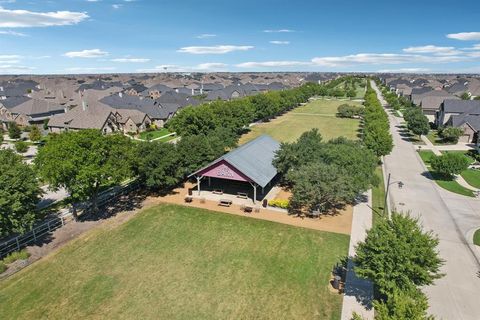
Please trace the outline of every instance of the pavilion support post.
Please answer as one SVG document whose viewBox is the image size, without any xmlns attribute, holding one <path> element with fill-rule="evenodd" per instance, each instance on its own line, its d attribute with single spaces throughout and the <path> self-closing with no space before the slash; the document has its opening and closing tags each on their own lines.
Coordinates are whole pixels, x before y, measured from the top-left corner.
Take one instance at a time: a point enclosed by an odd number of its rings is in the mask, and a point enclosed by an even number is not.
<svg viewBox="0 0 480 320">
<path fill-rule="evenodd" d="M 210 188 L 211 184 L 211 178 L 209 175 L 208 180 L 208 185 Z"/>
<path fill-rule="evenodd" d="M 253 198 L 253 202 L 254 204 L 256 203 L 256 199 L 257 195 L 256 194 L 257 188 L 256 184 L 253 184 L 254 194 Z"/>
<path fill-rule="evenodd" d="M 201 177 L 198 176 L 196 177 L 197 181 L 197 185 L 198 195 L 200 196 L 201 189 L 200 186 L 201 181 Z"/>
</svg>

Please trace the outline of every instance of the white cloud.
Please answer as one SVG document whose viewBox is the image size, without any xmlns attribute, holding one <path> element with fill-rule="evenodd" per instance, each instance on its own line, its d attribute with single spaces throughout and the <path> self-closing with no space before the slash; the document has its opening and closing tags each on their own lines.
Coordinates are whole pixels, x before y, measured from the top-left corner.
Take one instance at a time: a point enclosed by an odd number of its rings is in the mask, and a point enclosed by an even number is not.
<svg viewBox="0 0 480 320">
<path fill-rule="evenodd" d="M 263 68 L 268 67 L 266 68 L 277 67 L 288 67 L 305 66 L 312 65 L 312 63 L 310 62 L 296 61 L 267 61 L 263 62 L 247 62 L 241 63 L 236 65 L 236 67 L 243 68 Z"/>
<path fill-rule="evenodd" d="M 421 46 L 404 48 L 403 51 L 409 53 L 429 53 L 439 55 L 456 55 L 461 53 L 461 51 L 455 49 L 455 47 L 444 47 L 432 45 L 428 45 L 424 46 Z"/>
<path fill-rule="evenodd" d="M 429 69 L 423 68 L 400 68 L 398 69 L 386 69 L 376 71 L 379 73 L 425 73 L 430 71 Z"/>
<path fill-rule="evenodd" d="M 36 12 L 25 10 L 11 10 L 0 7 L 0 28 L 9 28 L 32 27 L 37 27 L 58 26 L 78 24 L 80 22 L 90 17 L 84 12 L 59 11 L 53 12 Z"/>
<path fill-rule="evenodd" d="M 430 56 L 414 54 L 398 54 L 384 53 L 380 54 L 372 53 L 359 53 L 361 54 L 356 54 L 344 56 L 318 57 L 312 59 L 312 62 L 317 65 L 329 67 L 342 67 L 354 65 L 371 64 L 371 65 L 388 64 L 419 63 L 441 63 L 456 62 L 466 60 L 466 57 L 458 56 Z"/>
<path fill-rule="evenodd" d="M 88 2 L 98 2 L 101 0 L 85 0 Z"/>
<path fill-rule="evenodd" d="M 144 58 L 114 58 L 116 59 L 111 59 L 112 62 L 131 63 L 143 63 L 148 62 L 152 59 Z"/>
<path fill-rule="evenodd" d="M 447 38 L 459 40 L 466 41 L 480 40 L 480 32 L 460 32 L 462 33 L 457 33 L 447 34 L 446 36 Z"/>
<path fill-rule="evenodd" d="M 115 9 L 119 9 L 124 5 L 120 4 L 112 4 L 112 7 Z"/>
<path fill-rule="evenodd" d="M 103 51 L 99 49 L 88 49 L 90 50 L 75 51 L 67 52 L 63 55 L 70 58 L 97 58 L 107 56 L 109 55 L 109 53 L 105 51 Z"/>
<path fill-rule="evenodd" d="M 224 54 L 236 51 L 245 51 L 255 48 L 252 46 L 245 46 L 225 45 L 219 45 L 215 46 L 194 46 L 184 47 L 176 51 L 183 53 L 196 54 Z"/>
<path fill-rule="evenodd" d="M 268 42 L 272 43 L 270 44 L 281 45 L 286 45 L 290 44 L 290 41 L 283 41 L 277 40 L 273 40 Z"/>
<path fill-rule="evenodd" d="M 8 59 L 6 60 L 15 59 L 19 59 L 22 57 L 19 55 L 0 55 L 0 60 L 4 60 Z"/>
<path fill-rule="evenodd" d="M 225 70 L 228 65 L 224 63 L 202 63 L 198 65 L 197 65 L 195 69 L 202 70 Z"/>
<path fill-rule="evenodd" d="M 33 67 L 18 65 L 11 65 L 5 64 L 7 65 L 0 65 L 0 74 L 27 74 L 32 72 L 35 68 Z"/>
<path fill-rule="evenodd" d="M 201 39 L 203 39 L 215 37 L 218 35 L 215 34 L 201 34 L 197 36 L 196 37 L 196 38 Z"/>
<path fill-rule="evenodd" d="M 264 33 L 291 33 L 295 32 L 295 30 L 287 29 L 266 29 L 268 30 L 263 30 Z"/>
<path fill-rule="evenodd" d="M 10 30 L 8 30 L 4 31 L 0 30 L 0 34 L 7 35 L 17 36 L 22 37 L 26 37 L 27 35 L 25 33 L 17 32 Z"/>
</svg>

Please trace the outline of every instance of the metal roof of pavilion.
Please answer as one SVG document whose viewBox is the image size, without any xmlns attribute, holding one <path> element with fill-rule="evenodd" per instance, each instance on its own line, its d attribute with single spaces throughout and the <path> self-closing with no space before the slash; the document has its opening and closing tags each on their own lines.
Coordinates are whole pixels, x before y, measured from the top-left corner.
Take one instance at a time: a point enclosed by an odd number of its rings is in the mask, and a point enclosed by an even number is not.
<svg viewBox="0 0 480 320">
<path fill-rule="evenodd" d="M 223 160 L 230 164 L 259 186 L 264 187 L 276 176 L 277 172 L 276 168 L 272 164 L 276 151 L 280 148 L 280 143 L 275 140 L 271 137 L 267 135 L 262 135 L 215 160 L 215 161 L 191 174 L 190 177 Z"/>
</svg>

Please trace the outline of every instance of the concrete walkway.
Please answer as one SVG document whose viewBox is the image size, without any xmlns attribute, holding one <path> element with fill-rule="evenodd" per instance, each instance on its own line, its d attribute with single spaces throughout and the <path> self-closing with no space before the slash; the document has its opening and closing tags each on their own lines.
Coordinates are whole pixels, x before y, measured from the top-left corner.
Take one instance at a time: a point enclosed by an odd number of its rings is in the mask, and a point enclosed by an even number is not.
<svg viewBox="0 0 480 320">
<path fill-rule="evenodd" d="M 425 230 L 432 230 L 439 238 L 440 242 L 438 248 L 441 258 L 446 261 L 441 270 L 446 276 L 435 281 L 433 285 L 423 288 L 429 300 L 429 313 L 440 319 L 478 320 L 480 313 L 479 293 L 480 289 L 480 258 L 477 250 L 472 249 L 472 228 L 480 228 L 480 200 L 455 194 L 441 188 L 425 174 L 426 169 L 414 146 L 401 136 L 401 124 L 397 117 L 390 116 L 390 126 L 394 144 L 394 148 L 391 154 L 385 157 L 386 174 L 391 173 L 392 179 L 403 181 L 406 185 L 401 189 L 391 187 L 390 194 L 392 207 L 404 212 L 410 212 L 411 215 L 419 218 Z M 377 89 L 373 82 L 373 88 Z"/>
<path fill-rule="evenodd" d="M 354 264 L 350 258 L 347 265 L 347 271 L 344 295 L 341 320 L 350 320 L 354 312 L 360 315 L 365 319 L 374 319 L 374 313 L 372 306 L 373 294 L 373 285 L 370 281 L 358 278 L 354 271 Z M 360 242 L 364 241 L 367 232 L 372 226 L 372 211 L 371 207 L 372 201 L 372 194 L 370 190 L 363 195 L 364 199 L 355 205 L 353 211 L 353 215 L 352 226 L 349 249 L 349 257 L 355 257 L 355 246 Z"/>
</svg>

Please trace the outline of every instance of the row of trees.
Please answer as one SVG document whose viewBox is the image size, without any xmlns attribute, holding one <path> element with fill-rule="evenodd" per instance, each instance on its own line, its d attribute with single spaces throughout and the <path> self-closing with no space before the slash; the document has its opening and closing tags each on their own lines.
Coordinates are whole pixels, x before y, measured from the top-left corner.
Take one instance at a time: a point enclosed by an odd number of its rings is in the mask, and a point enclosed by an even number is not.
<svg viewBox="0 0 480 320">
<path fill-rule="evenodd" d="M 304 133 L 295 143 L 282 143 L 280 148 L 275 157 L 273 164 L 281 175 L 284 183 L 290 186 L 292 190 L 292 195 L 290 203 L 290 209 L 293 213 L 310 212 L 316 210 L 325 212 L 339 208 L 352 203 L 357 195 L 369 189 L 372 185 L 376 185 L 378 181 L 374 171 L 378 161 L 374 153 L 359 142 L 338 138 L 324 143 L 321 134 L 314 129 Z"/>
<path fill-rule="evenodd" d="M 363 120 L 363 143 L 378 156 L 383 156 L 389 154 L 393 148 L 393 142 L 392 137 L 389 131 L 389 122 L 388 117 L 377 97 L 376 92 L 371 88 L 370 83 L 367 83 L 367 90 L 365 96 L 364 107 L 365 105 Z"/>
<path fill-rule="evenodd" d="M 272 118 L 297 106 L 301 103 L 305 102 L 311 97 L 318 94 L 323 85 L 309 83 L 300 87 L 282 91 L 274 91 L 243 98 L 226 101 L 220 100 L 203 104 L 199 106 L 185 108 L 167 123 L 167 127 L 182 136 L 195 135 L 202 134 L 207 135 L 219 128 L 227 129 L 235 135 L 241 134 L 243 129 L 251 123 L 255 121 L 267 121 Z"/>
<path fill-rule="evenodd" d="M 357 118 L 363 115 L 364 111 L 364 107 L 346 104 L 341 104 L 337 109 L 337 116 L 341 118 Z"/>
<path fill-rule="evenodd" d="M 356 248 L 355 266 L 355 272 L 361 277 L 371 280 L 379 293 L 373 303 L 376 311 L 375 319 L 382 320 L 413 319 L 433 319 L 427 314 L 428 300 L 420 288 L 431 284 L 444 275 L 440 271 L 443 261 L 439 256 L 437 247 L 440 240 L 430 232 L 424 232 L 418 220 L 407 215 L 392 212 L 391 220 L 381 219 L 367 232 L 367 236 L 364 242 L 358 244 Z"/>
</svg>

